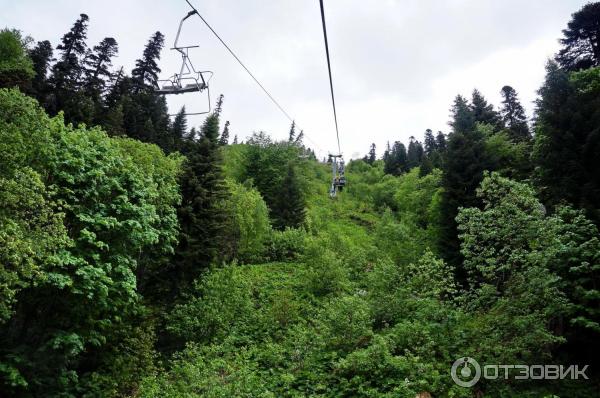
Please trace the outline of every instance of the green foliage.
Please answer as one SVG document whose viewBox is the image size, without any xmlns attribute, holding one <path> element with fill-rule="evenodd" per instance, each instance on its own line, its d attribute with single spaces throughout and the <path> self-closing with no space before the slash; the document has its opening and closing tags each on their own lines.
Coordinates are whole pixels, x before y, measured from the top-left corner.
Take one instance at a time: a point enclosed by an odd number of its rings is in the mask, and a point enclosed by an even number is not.
<svg viewBox="0 0 600 398">
<path fill-rule="evenodd" d="M 261 258 L 265 250 L 265 245 L 271 233 L 271 228 L 268 216 L 268 210 L 264 201 L 258 192 L 254 189 L 237 183 L 231 180 L 226 180 L 229 194 L 226 200 L 225 209 L 230 215 L 228 229 L 229 244 L 232 258 L 242 262 L 250 262 Z"/>
<path fill-rule="evenodd" d="M 288 228 L 283 231 L 272 230 L 266 243 L 266 248 L 265 257 L 271 261 L 292 261 L 297 259 L 305 249 L 306 232 L 302 229 L 292 229 Z"/>
<path fill-rule="evenodd" d="M 307 243 L 306 251 L 301 260 L 307 265 L 307 286 L 309 291 L 313 294 L 317 296 L 340 293 L 348 288 L 349 283 L 348 268 L 344 267 L 342 261 L 335 252 L 323 248 L 323 242 L 320 240 L 313 240 Z"/>
<path fill-rule="evenodd" d="M 569 75 L 553 63 L 548 63 L 546 80 L 540 91 L 541 97 L 537 104 L 538 120 L 533 154 L 536 182 L 544 203 L 554 206 L 566 201 L 579 208 L 585 209 L 589 217 L 598 224 L 600 217 L 599 202 L 600 182 L 598 178 L 598 154 L 600 150 L 598 123 L 600 115 L 600 68 L 594 68 Z"/>
<path fill-rule="evenodd" d="M 530 176 L 532 169 L 530 158 L 530 147 L 529 143 L 522 141 L 515 142 L 511 140 L 509 134 L 504 131 L 494 133 L 486 132 L 485 149 L 492 169 L 507 177 L 519 180 L 524 180 Z M 478 125 L 479 129 L 483 130 L 492 126 Z"/>
<path fill-rule="evenodd" d="M 261 132 L 253 135 L 248 141 L 244 159 L 245 169 L 240 180 L 251 180 L 253 184 L 262 195 L 270 211 L 270 216 L 276 228 L 282 230 L 286 227 L 299 227 L 304 219 L 304 199 L 302 195 L 303 184 L 296 175 L 295 166 L 301 149 L 294 143 L 286 142 L 273 142 L 269 136 Z"/>
<path fill-rule="evenodd" d="M 572 17 L 563 33 L 564 37 L 559 40 L 564 46 L 555 57 L 556 61 L 565 69 L 571 71 L 575 71 L 600 66 L 600 35 L 598 35 L 598 20 L 600 17 L 600 4 L 597 2 L 590 2 L 572 15 Z"/>
<path fill-rule="evenodd" d="M 63 215 L 56 211 L 56 204 L 50 200 L 49 195 L 38 173 L 27 166 L 22 169 L 16 171 L 11 179 L 0 177 L 0 202 L 3 206 L 0 210 L 0 261 L 2 268 L 0 275 L 0 323 L 4 322 L 10 318 L 17 293 L 22 289 L 41 283 L 47 276 L 44 271 L 52 262 L 57 260 L 55 255 L 58 250 L 67 247 L 69 243 L 63 223 Z"/>
<path fill-rule="evenodd" d="M 374 142 L 364 160 L 351 160 L 346 170 L 349 184 L 333 201 L 327 196 L 331 168 L 315 161 L 314 151 L 302 145 L 303 133 L 292 123 L 287 141 L 275 142 L 265 132 L 256 133 L 244 144 L 228 145 L 229 121 L 220 134 L 223 95 L 198 132 L 192 127 L 188 132 L 184 108 L 171 124 L 165 97 L 155 93 L 164 36 L 156 31 L 130 74 L 110 70 L 119 45 L 111 36 L 88 48 L 86 41 L 89 17 L 82 13 L 60 42 L 55 63 L 51 42 L 41 41 L 34 47 L 15 30 L 0 30 L 0 86 L 17 86 L 38 99 L 52 119 L 34 101 L 13 90 L 0 89 L 0 387 L 3 396 L 118 397 L 350 397 L 593 396 L 598 383 L 481 380 L 475 389 L 465 389 L 454 384 L 448 370 L 457 357 L 472 356 L 483 364 L 590 363 L 595 370 L 600 328 L 600 261 L 598 176 L 600 72 L 597 66 L 597 4 L 590 4 L 572 16 L 556 64 L 550 63 L 537 106 L 535 143 L 531 144 L 528 121 L 514 89 L 505 85 L 500 113 L 475 89 L 470 101 L 458 95 L 452 107 L 451 134 L 426 130 L 423 144 L 412 136 L 407 146 L 397 140 L 378 161 Z M 537 191 L 525 184 L 533 179 Z"/>
<path fill-rule="evenodd" d="M 220 147 L 218 143 L 219 129 L 219 117 L 214 113 L 206 118 L 201 130 L 201 137 L 198 141 L 186 140 L 183 152 L 186 157 L 179 180 L 182 198 L 181 205 L 178 209 L 178 216 L 180 227 L 179 243 L 176 254 L 176 266 L 173 277 L 176 291 L 182 290 L 201 274 L 203 269 L 225 257 L 227 253 L 224 254 L 226 226 L 225 199 L 227 192 L 221 167 L 222 161 Z"/>
<path fill-rule="evenodd" d="M 175 206 L 179 197 L 175 183 L 179 161 L 176 157 L 167 159 L 155 147 L 128 140 L 113 140 L 98 130 L 66 127 L 60 117 L 50 119 L 30 100 L 14 91 L 1 91 L 0 106 L 6 109 L 17 108 L 18 112 L 1 112 L 0 130 L 17 154 L 2 161 L 2 207 L 10 212 L 3 213 L 0 236 L 12 235 L 2 253 L 15 265 L 15 254 L 20 261 L 16 275 L 11 267 L 7 268 L 8 296 L 3 298 L 3 316 L 10 315 L 5 306 L 14 301 L 12 315 L 1 327 L 3 354 L 1 360 L 4 373 L 3 386 L 14 393 L 72 394 L 92 376 L 86 372 L 108 361 L 113 348 L 128 337 L 118 334 L 141 309 L 137 288 L 136 274 L 145 257 L 138 255 L 146 250 L 162 253 L 171 252 L 176 237 Z M 30 130 L 41 140 L 24 139 Z M 111 368 L 116 373 L 124 371 L 116 365 Z M 14 250 L 25 250 L 21 255 Z M 17 287 L 21 290 L 14 296 Z"/>
<path fill-rule="evenodd" d="M 300 228 L 304 224 L 306 209 L 306 205 L 304 196 L 301 190 L 300 183 L 293 164 L 289 162 L 286 174 L 281 182 L 281 186 L 277 193 L 277 195 L 272 207 L 273 223 L 276 228 L 280 230 L 287 228 Z"/>
<path fill-rule="evenodd" d="M 457 218 L 461 235 L 461 248 L 469 275 L 471 293 L 468 306 L 476 311 L 489 311 L 484 317 L 484 323 L 477 329 L 483 333 L 481 338 L 492 339 L 498 343 L 485 344 L 490 350 L 488 355 L 500 355 L 505 362 L 521 358 L 529 360 L 543 360 L 554 343 L 563 341 L 544 326 L 567 312 L 568 304 L 564 293 L 560 288 L 560 280 L 554 272 L 557 256 L 562 246 L 552 219 L 546 218 L 543 206 L 535 197 L 533 189 L 526 185 L 503 178 L 493 172 L 484 179 L 478 193 L 484 204 L 483 210 L 475 208 L 462 209 Z M 502 347 L 501 341 L 511 341 L 510 347 Z M 485 334 L 490 332 L 493 327 L 494 333 L 490 335 Z"/>
<path fill-rule="evenodd" d="M 35 74 L 32 62 L 27 53 L 24 41 L 19 31 L 6 29 L 0 30 L 0 88 L 26 87 Z"/>
</svg>

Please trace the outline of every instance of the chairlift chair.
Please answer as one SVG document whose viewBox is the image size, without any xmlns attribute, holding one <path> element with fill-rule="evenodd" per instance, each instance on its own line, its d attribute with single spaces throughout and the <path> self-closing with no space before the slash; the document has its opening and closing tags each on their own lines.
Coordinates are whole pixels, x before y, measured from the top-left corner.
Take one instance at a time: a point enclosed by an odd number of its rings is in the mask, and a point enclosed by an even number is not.
<svg viewBox="0 0 600 398">
<path fill-rule="evenodd" d="M 343 158 L 341 154 L 331 154 L 329 155 L 332 160 L 332 183 L 329 192 L 331 198 L 336 197 L 338 191 L 342 191 L 344 186 L 346 185 L 346 179 L 344 174 L 345 168 L 344 162 Z"/>
<path fill-rule="evenodd" d="M 185 116 L 206 114 L 211 111 L 211 105 L 209 85 L 208 84 L 213 75 L 213 71 L 196 71 L 189 57 L 189 50 L 200 46 L 179 46 L 178 42 L 183 24 L 189 17 L 197 13 L 194 9 L 188 13 L 180 22 L 172 50 L 179 52 L 182 58 L 182 63 L 179 72 L 166 79 L 161 79 L 157 81 L 156 93 L 166 95 L 174 95 L 197 92 L 201 93 L 206 89 L 208 102 L 208 111 L 186 113 Z"/>
</svg>

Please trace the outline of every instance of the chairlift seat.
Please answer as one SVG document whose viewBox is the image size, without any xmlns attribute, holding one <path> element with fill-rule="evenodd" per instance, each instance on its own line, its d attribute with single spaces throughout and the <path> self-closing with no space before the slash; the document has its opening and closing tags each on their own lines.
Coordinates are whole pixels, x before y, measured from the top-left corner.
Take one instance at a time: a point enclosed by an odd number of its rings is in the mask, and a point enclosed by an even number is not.
<svg viewBox="0 0 600 398">
<path fill-rule="evenodd" d="M 163 85 L 158 91 L 157 89 L 157 93 L 162 94 L 180 94 L 192 92 L 196 92 L 201 91 L 207 88 L 207 85 L 203 83 L 199 83 L 197 84 L 193 83 L 180 87 L 173 84 L 169 84 Z"/>
</svg>

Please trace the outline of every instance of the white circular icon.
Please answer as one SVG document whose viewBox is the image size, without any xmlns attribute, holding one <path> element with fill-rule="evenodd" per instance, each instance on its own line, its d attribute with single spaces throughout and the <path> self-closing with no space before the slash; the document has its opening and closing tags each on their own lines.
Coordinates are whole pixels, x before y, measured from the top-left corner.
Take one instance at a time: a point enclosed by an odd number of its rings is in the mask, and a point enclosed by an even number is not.
<svg viewBox="0 0 600 398">
<path fill-rule="evenodd" d="M 454 382 L 458 385 L 466 388 L 471 387 L 476 384 L 479 380 L 481 376 L 481 370 L 480 366 L 476 360 L 472 358 L 468 357 L 463 357 L 456 360 L 453 364 L 451 370 L 451 375 Z M 473 374 L 472 367 L 474 370 L 474 376 Z"/>
</svg>

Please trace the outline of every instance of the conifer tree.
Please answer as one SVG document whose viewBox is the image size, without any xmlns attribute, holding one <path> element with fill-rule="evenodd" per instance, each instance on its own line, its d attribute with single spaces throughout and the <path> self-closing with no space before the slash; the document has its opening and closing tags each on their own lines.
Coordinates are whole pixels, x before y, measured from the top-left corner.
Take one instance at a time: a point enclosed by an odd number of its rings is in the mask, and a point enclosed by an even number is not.
<svg viewBox="0 0 600 398">
<path fill-rule="evenodd" d="M 384 152 L 383 157 L 384 169 L 384 173 L 389 174 L 393 173 L 392 172 L 391 165 L 391 150 L 389 140 L 386 144 L 386 149 Z"/>
<path fill-rule="evenodd" d="M 223 131 L 221 134 L 219 141 L 219 144 L 222 145 L 228 145 L 229 141 L 229 128 L 230 122 L 226 120 L 225 125 Z"/>
<path fill-rule="evenodd" d="M 52 72 L 50 80 L 52 85 L 52 94 L 46 102 L 48 112 L 54 114 L 62 110 L 65 114 L 65 120 L 68 122 L 90 122 L 93 117 L 93 103 L 84 96 L 79 94 L 78 91 L 83 73 L 82 59 L 86 53 L 87 47 L 85 42 L 87 35 L 87 30 L 89 18 L 86 14 L 80 14 L 80 18 L 76 21 L 71 30 L 64 35 L 61 42 L 56 48 L 62 52 L 59 58 L 52 68 Z"/>
<path fill-rule="evenodd" d="M 488 124 L 498 129 L 502 128 L 502 124 L 501 119 L 499 113 L 495 111 L 493 105 L 488 103 L 482 94 L 476 89 L 474 89 L 472 95 L 471 105 L 471 109 L 475 122 Z"/>
<path fill-rule="evenodd" d="M 87 36 L 87 32 L 89 17 L 85 14 L 80 14 L 80 18 L 75 23 L 69 32 L 64 35 L 60 44 L 56 48 L 62 52 L 59 61 L 53 67 L 52 79 L 56 90 L 60 90 L 64 88 L 71 89 L 75 88 L 83 71 L 80 61 L 86 51 L 87 47 L 85 43 Z"/>
<path fill-rule="evenodd" d="M 292 121 L 292 123 L 290 127 L 288 138 L 288 142 L 291 143 L 293 143 L 295 139 L 296 133 L 295 129 L 296 127 L 295 121 Z"/>
<path fill-rule="evenodd" d="M 173 120 L 171 127 L 172 146 L 171 151 L 180 148 L 184 139 L 187 135 L 187 122 L 185 106 L 182 107 Z"/>
<path fill-rule="evenodd" d="M 444 152 L 445 152 L 447 144 L 446 143 L 446 137 L 442 131 L 438 131 L 436 138 L 436 146 L 438 151 L 443 153 Z"/>
<path fill-rule="evenodd" d="M 515 141 L 523 141 L 531 138 L 531 136 L 527 122 L 527 118 L 525 114 L 525 111 L 518 99 L 517 93 L 511 86 L 504 86 L 501 91 L 503 97 L 501 113 L 505 124 L 509 131 L 511 139 Z"/>
<path fill-rule="evenodd" d="M 424 142 L 424 152 L 427 156 L 431 157 L 431 156 L 437 149 L 437 145 L 436 140 L 431 129 L 427 129 L 425 133 Z"/>
<path fill-rule="evenodd" d="M 586 210 L 588 215 L 596 224 L 600 225 L 600 158 L 600 80 L 596 69 L 583 70 L 575 74 L 570 74 L 551 61 L 547 67 L 546 79 L 539 92 L 540 97 L 537 103 L 537 128 L 532 157 L 535 165 L 535 179 L 544 203 L 553 207 L 565 201 Z"/>
<path fill-rule="evenodd" d="M 595 2 L 586 4 L 577 12 L 572 15 L 572 19 L 568 24 L 567 29 L 563 30 L 563 37 L 560 41 L 564 46 L 556 56 L 556 60 L 563 69 L 570 71 L 575 71 L 592 67 L 600 66 L 600 30 L 599 26 L 600 16 L 600 2 Z"/>
<path fill-rule="evenodd" d="M 409 170 L 420 165 L 421 161 L 424 151 L 421 143 L 416 140 L 414 136 L 411 136 L 407 153 L 407 166 Z"/>
<path fill-rule="evenodd" d="M 140 59 L 136 60 L 135 67 L 132 71 L 132 76 L 135 86 L 136 93 L 143 89 L 147 91 L 157 85 L 158 75 L 161 70 L 158 66 L 157 62 L 160 58 L 160 53 L 164 44 L 164 36 L 161 32 L 156 31 L 149 40 Z"/>
<path fill-rule="evenodd" d="M 294 141 L 294 144 L 298 146 L 303 146 L 303 143 L 304 133 L 302 129 L 297 135 Z"/>
<path fill-rule="evenodd" d="M 222 112 L 222 108 L 224 100 L 224 95 L 222 94 L 220 94 L 217 100 L 217 103 L 214 112 L 215 115 L 220 116 L 221 112 Z"/>
<path fill-rule="evenodd" d="M 38 42 L 36 46 L 29 51 L 29 57 L 31 58 L 35 75 L 32 80 L 32 92 L 34 96 L 43 105 L 45 105 L 47 95 L 49 94 L 50 88 L 48 80 L 48 74 L 51 64 L 54 60 L 53 55 L 53 49 L 51 44 L 48 40 Z"/>
<path fill-rule="evenodd" d="M 87 94 L 98 102 L 102 93 L 103 93 L 107 83 L 111 77 L 111 72 L 109 69 L 112 64 L 112 59 L 118 52 L 118 45 L 115 39 L 111 37 L 106 37 L 98 45 L 94 46 L 92 50 L 88 51 L 85 58 L 84 63 L 85 82 L 84 84 Z"/>
<path fill-rule="evenodd" d="M 233 144 L 236 145 L 238 144 L 238 137 L 237 135 L 238 134 L 234 135 Z"/>
<path fill-rule="evenodd" d="M 372 143 L 368 154 L 367 161 L 370 165 L 373 165 L 376 160 L 376 147 L 375 143 Z"/>
<path fill-rule="evenodd" d="M 466 99 L 460 95 L 456 95 L 453 105 L 451 109 L 451 115 L 452 119 L 450 123 L 449 123 L 452 128 L 454 132 L 468 132 L 473 130 L 475 126 L 475 118 L 471 107 Z"/>
<path fill-rule="evenodd" d="M 180 224 L 180 232 L 179 245 L 176 252 L 177 271 L 176 276 L 177 290 L 187 286 L 208 266 L 219 259 L 221 251 L 224 246 L 224 239 L 223 234 L 226 228 L 226 216 L 222 208 L 222 204 L 226 195 L 226 189 L 222 172 L 222 164 L 221 153 L 219 149 L 219 115 L 215 112 L 206 118 L 201 128 L 199 141 L 185 141 L 182 151 L 186 158 L 180 180 L 182 201 L 178 211 L 178 217 Z"/>
<path fill-rule="evenodd" d="M 298 228 L 302 226 L 305 219 L 306 209 L 306 203 L 296 175 L 294 165 L 290 161 L 287 168 L 287 173 L 282 181 L 272 209 L 274 227 L 280 230 L 287 228 Z"/>
<path fill-rule="evenodd" d="M 390 170 L 392 175 L 396 175 L 397 176 L 403 173 L 408 171 L 408 164 L 407 151 L 405 145 L 399 141 L 395 141 L 392 150 L 390 158 L 391 158 Z"/>
<path fill-rule="evenodd" d="M 482 134 L 476 130 L 470 131 L 454 131 L 449 135 L 448 144 L 444 158 L 444 165 L 442 179 L 443 190 L 441 208 L 442 215 L 439 242 L 440 253 L 448 263 L 456 267 L 456 274 L 458 282 L 465 282 L 466 275 L 462 266 L 462 260 L 457 230 L 456 218 L 459 207 L 473 207 L 477 205 L 476 190 L 483 177 L 483 173 L 488 167 L 485 151 L 485 144 Z"/>
</svg>

